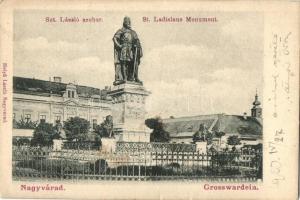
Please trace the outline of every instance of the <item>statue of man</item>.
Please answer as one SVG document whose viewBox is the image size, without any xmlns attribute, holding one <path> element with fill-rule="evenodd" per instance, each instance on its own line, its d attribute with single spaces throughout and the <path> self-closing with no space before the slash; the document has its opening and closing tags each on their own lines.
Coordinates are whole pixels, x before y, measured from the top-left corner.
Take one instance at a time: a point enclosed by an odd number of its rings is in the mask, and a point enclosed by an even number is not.
<svg viewBox="0 0 300 200">
<path fill-rule="evenodd" d="M 109 138 L 113 137 L 114 136 L 113 133 L 113 117 L 111 115 L 107 115 L 109 116 L 106 116 L 104 124 L 104 126 L 107 132 Z"/>
<path fill-rule="evenodd" d="M 123 27 L 116 32 L 113 38 L 114 46 L 114 60 L 116 71 L 116 79 L 114 83 L 116 85 L 128 81 L 134 81 L 139 83 L 143 83 L 138 79 L 138 67 L 140 63 L 140 59 L 143 55 L 141 45 L 138 37 L 135 31 L 131 29 L 131 22 L 129 17 L 124 17 Z"/>
</svg>

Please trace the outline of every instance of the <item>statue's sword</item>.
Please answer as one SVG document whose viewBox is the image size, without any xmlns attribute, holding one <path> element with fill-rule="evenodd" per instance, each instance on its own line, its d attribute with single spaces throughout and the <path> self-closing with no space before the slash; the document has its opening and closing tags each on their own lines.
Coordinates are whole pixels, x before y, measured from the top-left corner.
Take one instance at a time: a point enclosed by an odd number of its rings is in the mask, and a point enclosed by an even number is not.
<svg viewBox="0 0 300 200">
<path fill-rule="evenodd" d="M 133 78 L 135 78 L 136 69 L 136 65 L 137 53 L 137 47 L 135 47 L 135 52 L 134 61 L 133 72 L 132 76 L 133 74 Z"/>
</svg>

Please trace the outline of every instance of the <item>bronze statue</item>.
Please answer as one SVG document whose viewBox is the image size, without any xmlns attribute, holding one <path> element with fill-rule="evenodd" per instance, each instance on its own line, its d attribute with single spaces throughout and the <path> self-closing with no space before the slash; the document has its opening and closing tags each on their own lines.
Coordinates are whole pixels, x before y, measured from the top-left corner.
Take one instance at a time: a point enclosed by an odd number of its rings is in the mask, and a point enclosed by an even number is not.
<svg viewBox="0 0 300 200">
<path fill-rule="evenodd" d="M 136 83 L 142 84 L 138 77 L 138 68 L 140 63 L 140 59 L 143 55 L 141 45 L 138 37 L 135 31 L 131 29 L 131 22 L 129 17 L 124 17 L 123 27 L 116 32 L 113 38 L 114 46 L 114 52 L 115 74 L 115 80 L 114 85 L 118 85 L 127 81 L 138 82 Z"/>
<path fill-rule="evenodd" d="M 100 124 L 99 128 L 96 128 L 99 130 L 95 131 L 102 137 L 106 137 L 110 138 L 114 137 L 113 124 L 113 117 L 111 115 L 107 115 L 109 116 L 106 116 L 104 121 Z"/>
</svg>

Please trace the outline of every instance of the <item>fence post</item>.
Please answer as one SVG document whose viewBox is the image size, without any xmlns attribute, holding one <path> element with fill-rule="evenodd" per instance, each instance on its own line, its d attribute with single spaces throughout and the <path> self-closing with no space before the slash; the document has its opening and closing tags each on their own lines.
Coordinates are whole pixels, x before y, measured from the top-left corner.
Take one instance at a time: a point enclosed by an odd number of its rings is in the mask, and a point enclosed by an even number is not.
<svg viewBox="0 0 300 200">
<path fill-rule="evenodd" d="M 203 156 L 204 154 L 204 160 L 206 163 L 206 168 L 205 166 L 206 173 L 206 177 L 208 175 L 210 171 L 208 171 L 212 168 L 211 164 L 212 156 L 212 152 L 208 152 L 205 154 L 202 153 Z"/>
<path fill-rule="evenodd" d="M 60 161 L 60 165 L 61 173 L 60 176 L 62 181 L 63 175 L 63 168 L 62 159 Z"/>
<path fill-rule="evenodd" d="M 140 181 L 141 180 L 140 175 L 141 177 L 141 172 L 140 163 L 139 161 L 138 170 L 138 180 Z"/>
<path fill-rule="evenodd" d="M 238 165 L 238 171 L 240 171 L 240 154 L 237 154 L 237 158 L 238 162 L 237 161 Z"/>
<path fill-rule="evenodd" d="M 138 143 L 138 180 L 140 180 L 140 152 L 141 154 L 140 150 L 140 146 Z"/>
<path fill-rule="evenodd" d="M 181 156 L 182 160 L 181 158 L 182 164 L 181 173 L 181 177 L 183 173 L 184 168 L 183 170 L 184 164 L 184 152 L 181 152 Z"/>
<path fill-rule="evenodd" d="M 163 154 L 164 156 L 163 149 L 162 147 L 161 150 L 160 155 L 161 153 L 160 158 L 160 164 L 161 170 L 160 168 L 161 173 L 160 174 L 160 178 L 164 175 L 163 172 L 164 174 L 163 169 L 163 156 L 164 158 Z"/>
<path fill-rule="evenodd" d="M 43 177 L 43 160 L 41 154 L 43 153 L 39 152 L 38 151 L 38 155 L 41 161 L 41 177 Z M 29 164 L 31 163 L 27 163 Z M 30 165 L 28 165 L 28 166 L 29 166 Z"/>
<path fill-rule="evenodd" d="M 85 163 L 83 163 L 83 179 L 85 179 Z"/>
<path fill-rule="evenodd" d="M 194 154 L 195 152 L 193 150 L 192 155 L 192 170 L 191 175 L 194 176 L 194 172 L 195 170 L 194 167 L 195 169 L 194 164 L 195 157 Z"/>
<path fill-rule="evenodd" d="M 145 149 L 144 152 L 145 150 L 144 155 L 144 162 L 145 160 L 144 165 L 144 171 L 145 169 L 144 174 L 144 178 L 145 176 L 144 181 L 146 179 L 147 173 L 146 175 L 147 171 L 147 155 L 148 157 L 147 153 L 147 149 L 145 147 Z"/>
<path fill-rule="evenodd" d="M 156 149 L 156 154 L 155 158 L 156 162 L 156 167 L 154 168 L 157 169 L 158 163 L 157 162 L 158 158 L 157 154 L 157 150 Z M 157 170 L 155 172 L 156 177 L 157 175 Z"/>
</svg>

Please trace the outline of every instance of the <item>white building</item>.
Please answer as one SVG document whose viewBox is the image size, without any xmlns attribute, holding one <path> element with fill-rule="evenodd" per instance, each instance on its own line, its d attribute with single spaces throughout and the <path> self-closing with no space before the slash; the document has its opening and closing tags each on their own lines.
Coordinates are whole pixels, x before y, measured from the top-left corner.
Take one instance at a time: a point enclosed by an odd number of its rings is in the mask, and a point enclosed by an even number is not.
<svg viewBox="0 0 300 200">
<path fill-rule="evenodd" d="M 54 123 L 66 121 L 68 118 L 78 116 L 89 121 L 93 128 L 97 124 L 101 123 L 106 116 L 111 114 L 111 107 L 112 103 L 107 94 L 110 88 L 108 87 L 101 90 L 96 88 L 78 85 L 71 83 L 67 84 L 62 82 L 61 77 L 54 77 L 53 81 L 47 81 L 35 79 L 19 77 L 13 77 L 13 117 L 14 123 L 22 120 L 25 122 L 33 122 L 38 123 L 43 120 L 49 123 Z M 13 131 L 13 134 L 19 135 L 17 131 Z M 17 128 L 15 123 L 13 127 Z"/>
</svg>

